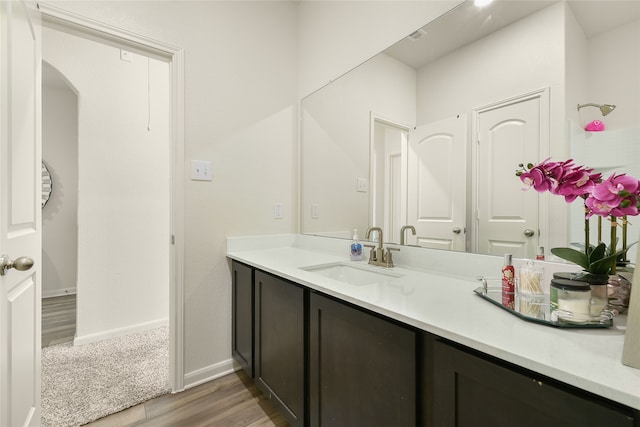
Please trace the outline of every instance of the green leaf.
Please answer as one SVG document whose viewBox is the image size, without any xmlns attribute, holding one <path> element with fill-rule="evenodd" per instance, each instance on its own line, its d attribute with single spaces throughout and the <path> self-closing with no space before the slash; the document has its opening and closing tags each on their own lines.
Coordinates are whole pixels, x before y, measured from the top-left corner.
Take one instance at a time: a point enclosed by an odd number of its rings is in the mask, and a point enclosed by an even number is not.
<svg viewBox="0 0 640 427">
<path fill-rule="evenodd" d="M 605 243 L 600 243 L 594 249 L 590 251 L 588 257 L 588 261 L 589 265 L 604 258 L 606 251 L 606 247 Z"/>
<path fill-rule="evenodd" d="M 589 265 L 587 271 L 593 274 L 608 274 L 615 261 L 619 254 L 617 252 L 616 254 L 610 255 L 594 262 Z"/>
<path fill-rule="evenodd" d="M 586 271 L 593 274 L 609 274 L 610 271 L 617 259 L 623 259 L 631 245 L 623 251 L 612 253 L 609 247 L 608 249 L 605 243 L 601 243 L 596 246 L 591 246 L 588 255 L 581 251 L 576 250 L 572 248 L 552 248 L 551 253 L 561 258 L 576 264 L 582 267 Z"/>
<path fill-rule="evenodd" d="M 552 248 L 551 253 L 561 258 L 574 263 L 580 266 L 584 269 L 588 271 L 589 266 L 589 262 L 588 258 L 586 254 L 580 251 L 570 248 Z"/>
</svg>

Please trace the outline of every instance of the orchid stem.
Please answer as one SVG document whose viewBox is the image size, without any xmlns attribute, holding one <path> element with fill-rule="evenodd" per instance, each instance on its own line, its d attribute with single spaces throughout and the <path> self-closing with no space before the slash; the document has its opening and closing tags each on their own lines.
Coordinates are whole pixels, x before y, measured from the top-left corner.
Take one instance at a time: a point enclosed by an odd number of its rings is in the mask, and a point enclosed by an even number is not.
<svg viewBox="0 0 640 427">
<path fill-rule="evenodd" d="M 611 253 L 616 255 L 617 251 L 617 221 L 615 216 L 611 215 L 610 217 L 611 221 Z M 611 274 L 616 274 L 616 269 L 617 259 L 614 258 L 611 268 Z"/>
<path fill-rule="evenodd" d="M 589 211 L 587 206 L 585 204 L 585 230 L 584 228 L 585 234 L 585 254 L 588 255 L 589 253 L 590 244 L 589 242 L 590 232 L 589 227 L 590 229 L 589 220 L 587 214 Z"/>
<path fill-rule="evenodd" d="M 623 219 L 622 230 L 622 251 L 626 251 L 627 245 L 627 227 L 628 223 L 627 219 L 627 215 L 624 215 Z M 625 253 L 625 257 L 624 255 L 623 261 L 627 262 L 626 252 Z"/>
</svg>

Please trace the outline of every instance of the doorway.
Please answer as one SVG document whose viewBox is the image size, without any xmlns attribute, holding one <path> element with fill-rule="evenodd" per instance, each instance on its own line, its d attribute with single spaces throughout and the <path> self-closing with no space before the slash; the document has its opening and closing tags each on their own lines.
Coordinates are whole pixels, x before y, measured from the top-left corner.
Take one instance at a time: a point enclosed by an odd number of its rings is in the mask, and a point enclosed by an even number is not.
<svg viewBox="0 0 640 427">
<path fill-rule="evenodd" d="M 414 226 L 416 230 L 415 243 L 422 247 L 455 251 L 466 251 L 466 170 L 464 166 L 467 144 L 466 115 L 461 114 L 456 116 L 419 126 L 409 134 L 408 163 L 408 223 Z"/>
<path fill-rule="evenodd" d="M 407 139 L 410 128 L 397 122 L 385 119 L 378 115 L 371 113 L 371 168 L 371 224 L 382 227 L 385 232 L 384 238 L 385 242 L 400 243 L 400 228 L 406 224 L 407 217 L 406 208 L 406 192 L 407 186 L 406 163 Z"/>
<path fill-rule="evenodd" d="M 407 244 L 431 248 L 464 251 L 466 246 L 465 230 L 466 216 L 466 170 L 457 166 L 466 158 L 466 115 L 460 115 L 412 129 L 371 113 L 371 167 L 372 195 L 371 200 L 372 224 L 382 226 L 385 231 L 385 241 L 398 244 L 406 240 Z M 404 226 L 412 226 L 412 234 L 401 236 Z"/>
<path fill-rule="evenodd" d="M 540 90 L 474 110 L 474 136 L 475 146 L 474 180 L 475 184 L 474 195 L 476 216 L 475 220 L 474 247 L 476 253 L 501 256 L 511 253 L 514 257 L 534 259 L 538 247 L 544 246 L 548 234 L 544 223 L 539 220 L 541 211 L 544 207 L 538 194 L 533 191 L 522 191 L 514 174 L 518 164 L 547 156 L 549 144 L 549 88 Z"/>
<path fill-rule="evenodd" d="M 42 152 L 43 183 L 42 216 L 42 348 L 54 345 L 73 341 L 76 331 L 76 295 L 78 247 L 77 242 L 78 152 L 78 97 L 74 90 L 59 72 L 46 62 L 42 61 Z"/>
<path fill-rule="evenodd" d="M 80 345 L 167 325 L 169 314 L 169 179 L 169 71 L 168 64 L 127 50 L 55 30 L 43 28 L 43 58 L 71 83 L 81 102 L 77 108 L 77 140 L 75 149 L 66 146 L 74 143 L 58 141 L 46 114 L 61 116 L 62 102 L 57 102 L 59 91 L 47 90 L 43 91 L 43 147 L 43 158 L 58 174 L 60 191 L 54 193 L 56 206 L 45 205 L 43 213 L 57 211 L 55 215 L 43 216 L 43 249 L 47 260 L 63 250 L 77 253 L 76 273 L 77 293 L 77 332 L 73 343 Z M 76 191 L 77 239 L 59 236 L 55 242 L 50 242 L 49 218 L 58 219 L 68 202 L 73 203 L 71 179 L 63 181 L 62 169 L 70 175 L 77 175 Z M 48 281 L 62 274 L 63 263 L 46 263 L 43 275 L 43 291 L 48 291 Z"/>
<path fill-rule="evenodd" d="M 168 301 L 169 347 L 170 358 L 169 380 L 172 391 L 182 391 L 184 374 L 182 351 L 183 345 L 183 276 L 183 220 L 184 216 L 183 183 L 184 162 L 183 121 L 183 51 L 179 48 L 130 33 L 65 12 L 50 5 L 42 4 L 41 9 L 44 28 L 76 36 L 81 39 L 96 41 L 104 45 L 117 48 L 121 61 L 125 62 L 133 56 L 138 55 L 163 62 L 169 69 L 165 83 L 169 107 L 166 117 L 168 140 L 165 180 L 148 185 L 144 189 L 125 196 L 125 200 L 115 201 L 119 194 L 112 195 L 100 207 L 109 213 L 108 217 L 119 214 L 132 217 L 140 213 L 138 201 L 148 202 L 149 197 L 160 189 L 169 193 L 163 206 L 152 211 L 167 218 L 167 227 L 158 238 L 158 245 L 166 248 L 168 269 L 164 272 L 169 285 L 164 295 Z M 148 150 L 138 150 L 120 158 L 132 163 L 142 171 L 157 168 L 158 164 L 152 159 Z M 147 238 L 137 232 L 134 220 L 126 224 L 125 236 L 131 236 L 115 243 L 125 247 L 134 241 Z M 108 175 L 116 181 L 121 179 L 122 170 L 117 167 L 118 162 L 110 162 Z M 108 267 L 97 274 L 108 275 L 114 284 L 124 279 Z M 107 298 L 116 292 L 121 300 L 129 299 L 132 295 L 117 292 L 112 287 L 99 296 Z M 129 262 L 144 271 L 148 261 L 129 257 L 122 262 Z M 99 145 L 105 156 L 115 151 L 111 144 L 117 137 Z M 114 109 L 105 109 L 101 120 L 113 113 Z M 143 290 L 140 295 L 153 298 L 149 290 Z M 154 108 L 153 100 L 147 99 L 148 110 Z M 114 255 L 118 252 L 113 252 L 108 260 L 118 262 Z M 91 253 L 95 248 L 87 247 L 86 252 Z M 142 85 L 140 89 L 146 92 L 148 86 Z M 148 122 L 146 127 L 153 127 L 155 123 Z M 89 205 L 93 201 L 89 192 Z M 119 333 L 117 327 L 111 333 Z M 97 337 L 88 335 L 89 340 Z M 91 181 L 85 184 L 91 188 Z M 82 193 L 82 181 L 79 189 Z M 81 103 L 87 101 L 82 97 Z M 99 86 L 100 81 L 94 83 Z"/>
</svg>

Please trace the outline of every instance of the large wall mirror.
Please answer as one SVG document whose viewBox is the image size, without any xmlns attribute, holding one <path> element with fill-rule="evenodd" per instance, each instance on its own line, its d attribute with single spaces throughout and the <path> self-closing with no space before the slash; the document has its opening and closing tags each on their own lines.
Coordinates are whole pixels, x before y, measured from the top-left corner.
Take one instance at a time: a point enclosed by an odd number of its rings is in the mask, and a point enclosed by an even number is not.
<svg viewBox="0 0 640 427">
<path fill-rule="evenodd" d="M 384 242 L 400 243 L 402 226 L 408 225 L 406 243 L 417 246 L 500 255 L 508 252 L 517 257 L 534 257 L 540 247 L 562 246 L 580 239 L 582 220 L 578 206 L 569 206 L 556 197 L 524 190 L 514 173 L 520 162 L 538 162 L 550 156 L 558 161 L 572 157 L 607 174 L 616 169 L 640 177 L 640 2 L 634 1 L 496 1 L 481 10 L 468 0 L 353 70 L 302 100 L 300 228 L 302 233 L 348 238 L 358 228 L 361 238 L 368 227 L 382 226 Z M 615 104 L 617 109 L 605 118 L 597 108 L 575 108 L 584 103 Z M 598 119 L 605 123 L 606 130 L 597 135 L 583 131 L 585 123 Z M 605 159 L 601 152 L 616 153 Z M 639 231 L 631 231 L 634 242 Z"/>
</svg>

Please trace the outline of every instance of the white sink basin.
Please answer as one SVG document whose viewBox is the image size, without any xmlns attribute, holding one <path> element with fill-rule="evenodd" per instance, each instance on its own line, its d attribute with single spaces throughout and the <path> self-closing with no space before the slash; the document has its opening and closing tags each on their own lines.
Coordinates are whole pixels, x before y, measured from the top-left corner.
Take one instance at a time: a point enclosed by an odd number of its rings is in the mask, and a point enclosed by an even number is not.
<svg viewBox="0 0 640 427">
<path fill-rule="evenodd" d="M 305 267 L 301 267 L 302 270 L 308 271 L 338 281 L 359 286 L 383 283 L 386 283 L 402 276 L 401 274 L 379 267 L 373 267 L 366 264 L 362 265 L 343 262 L 336 262 Z"/>
</svg>

